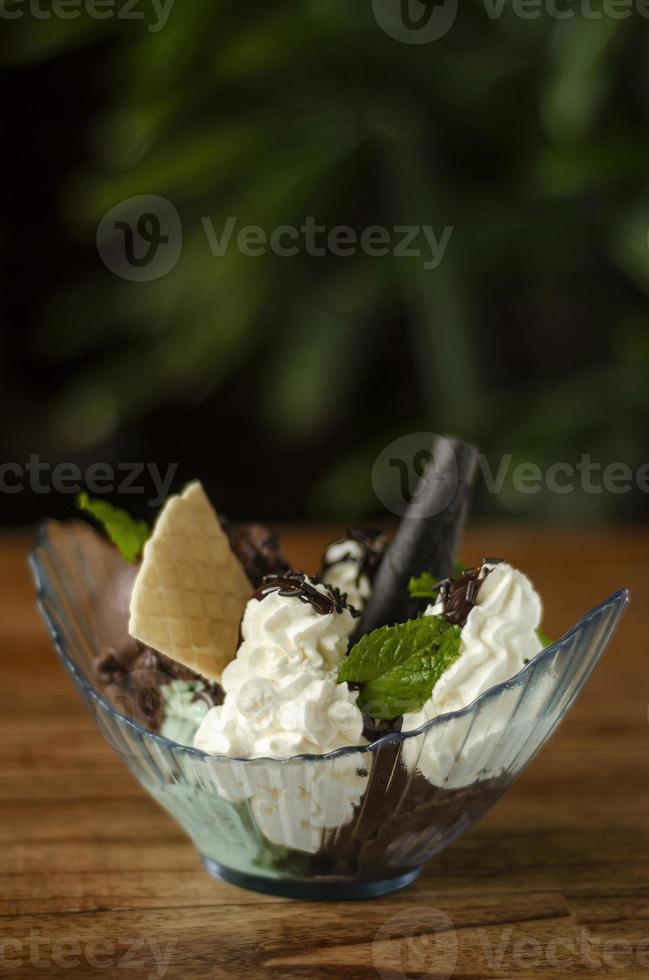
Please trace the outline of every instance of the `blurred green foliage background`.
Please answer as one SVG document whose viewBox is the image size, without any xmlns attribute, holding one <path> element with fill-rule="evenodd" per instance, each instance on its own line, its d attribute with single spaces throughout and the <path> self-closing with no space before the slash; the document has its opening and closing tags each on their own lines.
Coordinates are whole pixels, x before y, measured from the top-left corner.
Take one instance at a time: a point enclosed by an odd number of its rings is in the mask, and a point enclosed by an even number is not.
<svg viewBox="0 0 649 980">
<path fill-rule="evenodd" d="M 10 205 L 6 282 L 13 299 L 6 316 L 1 433 L 8 459 L 22 459 L 34 448 L 49 459 L 178 459 L 178 483 L 200 473 L 224 508 L 244 516 L 369 518 L 379 510 L 369 476 L 375 456 L 389 440 L 408 431 L 452 432 L 475 441 L 496 465 L 501 452 L 546 466 L 589 453 L 604 464 L 621 459 L 635 468 L 649 458 L 649 132 L 649 22 L 635 14 L 628 19 L 520 19 L 507 4 L 501 19 L 489 20 L 481 2 L 465 2 L 449 34 L 432 44 L 410 45 L 394 41 L 376 24 L 370 3 L 176 1 L 165 27 L 153 33 L 140 21 L 20 18 L 8 26 L 3 57 L 12 88 L 14 210 Z M 418 223 L 455 229 L 441 266 L 427 272 L 419 258 L 245 256 L 232 248 L 216 259 L 207 245 L 201 216 L 222 227 L 229 216 L 269 229 L 313 217 L 326 226 Z M 102 216 L 119 201 L 140 194 L 159 194 L 173 202 L 182 216 L 185 243 L 177 268 L 154 283 L 127 283 L 108 272 L 95 252 L 95 233 Z M 560 518 L 641 516 L 647 511 L 645 494 L 520 495 L 508 483 L 498 496 L 481 493 L 477 509 L 484 514 Z"/>
</svg>

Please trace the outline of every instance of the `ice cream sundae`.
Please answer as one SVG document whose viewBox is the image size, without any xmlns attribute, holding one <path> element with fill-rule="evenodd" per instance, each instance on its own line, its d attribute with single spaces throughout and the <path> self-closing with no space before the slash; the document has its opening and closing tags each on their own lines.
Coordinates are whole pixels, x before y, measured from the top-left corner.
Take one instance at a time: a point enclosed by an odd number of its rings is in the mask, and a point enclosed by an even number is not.
<svg viewBox="0 0 649 980">
<path fill-rule="evenodd" d="M 486 810 L 513 780 L 522 750 L 553 730 L 563 701 L 554 692 L 567 676 L 549 660 L 540 684 L 517 683 L 548 644 L 541 631 L 542 601 L 528 577 L 501 557 L 486 557 L 472 569 L 457 565 L 457 548 L 476 465 L 476 451 L 457 440 L 440 440 L 405 515 L 393 534 L 377 528 L 349 528 L 325 549 L 318 569 L 291 568 L 274 533 L 260 524 L 235 524 L 218 515 L 198 481 L 167 501 L 151 527 L 82 494 L 80 508 L 103 527 L 112 544 L 109 581 L 95 596 L 94 687 L 104 698 L 177 752 L 187 746 L 191 791 L 182 792 L 183 822 L 205 855 L 218 854 L 214 874 L 225 876 L 222 837 L 214 838 L 216 825 L 246 842 L 246 860 L 269 875 L 312 881 L 385 881 L 387 891 Z M 161 769 L 162 784 L 145 782 L 162 804 L 174 809 L 181 775 L 174 767 Z M 453 493 L 449 495 L 448 468 L 453 470 Z"/>
</svg>

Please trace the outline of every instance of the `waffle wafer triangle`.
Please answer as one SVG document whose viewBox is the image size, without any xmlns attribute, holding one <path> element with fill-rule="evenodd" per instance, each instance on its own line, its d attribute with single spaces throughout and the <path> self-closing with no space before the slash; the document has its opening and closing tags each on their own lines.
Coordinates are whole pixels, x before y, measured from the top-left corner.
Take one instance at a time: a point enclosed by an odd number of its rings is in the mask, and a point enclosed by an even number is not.
<svg viewBox="0 0 649 980">
<path fill-rule="evenodd" d="M 208 678 L 219 681 L 224 667 L 234 658 L 237 647 L 240 623 L 245 606 L 253 590 L 240 563 L 230 549 L 227 538 L 200 483 L 194 482 L 187 486 L 181 495 L 171 497 L 166 503 L 144 548 L 143 560 L 134 585 L 131 601 L 129 631 L 132 636 L 161 653 Z"/>
</svg>

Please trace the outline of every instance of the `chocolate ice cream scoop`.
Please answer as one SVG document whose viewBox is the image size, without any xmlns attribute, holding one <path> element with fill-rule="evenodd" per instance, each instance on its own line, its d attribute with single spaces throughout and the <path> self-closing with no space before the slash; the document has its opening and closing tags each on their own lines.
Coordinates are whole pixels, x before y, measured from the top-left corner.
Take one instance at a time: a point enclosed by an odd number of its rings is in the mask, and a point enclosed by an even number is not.
<svg viewBox="0 0 649 980">
<path fill-rule="evenodd" d="M 249 579 L 254 587 L 259 587 L 265 575 L 280 574 L 289 570 L 289 565 L 282 553 L 278 536 L 268 528 L 260 524 L 225 524 L 225 530 L 232 550 L 241 563 Z"/>
<path fill-rule="evenodd" d="M 129 635 L 128 628 L 131 593 L 138 567 L 117 560 L 115 573 L 96 598 L 96 611 L 101 650 L 95 661 L 95 683 L 100 692 L 108 692 L 118 699 L 126 698 L 126 704 L 136 719 L 153 731 L 159 731 L 164 712 L 162 688 L 172 681 L 198 682 L 204 686 L 199 695 L 212 704 L 222 703 L 223 691 L 218 684 L 209 682 L 194 671 L 174 661 Z M 111 547 L 98 539 L 98 545 L 107 548 Z"/>
</svg>

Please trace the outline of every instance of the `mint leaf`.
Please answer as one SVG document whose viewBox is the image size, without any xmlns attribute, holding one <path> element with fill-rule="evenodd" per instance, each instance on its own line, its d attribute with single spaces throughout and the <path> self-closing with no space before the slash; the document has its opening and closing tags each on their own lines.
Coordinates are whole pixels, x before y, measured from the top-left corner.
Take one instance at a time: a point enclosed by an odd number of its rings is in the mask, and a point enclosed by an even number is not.
<svg viewBox="0 0 649 980">
<path fill-rule="evenodd" d="M 409 594 L 411 598 L 437 598 L 437 586 L 440 581 L 428 572 L 423 572 L 420 576 L 410 578 L 408 586 Z M 467 569 L 461 561 L 455 564 L 454 578 L 460 577 Z"/>
<path fill-rule="evenodd" d="M 365 714 L 377 718 L 394 718 L 407 712 L 418 711 L 430 697 L 435 685 L 443 673 L 456 660 L 459 653 L 460 639 L 452 636 L 443 639 L 439 649 L 413 657 L 405 664 L 364 685 L 361 690 L 358 701 L 360 710 Z"/>
<path fill-rule="evenodd" d="M 427 616 L 392 626 L 384 626 L 362 637 L 341 665 L 337 681 L 360 684 L 358 705 L 362 712 L 376 719 L 392 719 L 406 712 L 419 710 L 430 696 L 440 676 L 459 656 L 461 629 L 451 624 L 442 616 Z"/>
<path fill-rule="evenodd" d="M 341 664 L 337 682 L 347 681 L 355 684 L 373 680 L 403 663 L 418 652 L 428 650 L 432 644 L 437 645 L 445 632 L 455 628 L 442 616 L 427 616 L 391 626 L 383 626 L 361 637 Z"/>
<path fill-rule="evenodd" d="M 554 641 L 541 629 L 537 629 L 536 632 L 537 637 L 542 644 L 544 649 L 551 645 Z"/>
<path fill-rule="evenodd" d="M 411 598 L 433 598 L 436 594 L 436 587 L 439 580 L 434 577 L 428 572 L 423 572 L 420 576 L 410 578 L 408 586 L 408 591 Z"/>
<path fill-rule="evenodd" d="M 76 497 L 76 503 L 79 510 L 90 515 L 100 524 L 109 538 L 128 562 L 135 563 L 140 557 L 144 544 L 150 535 L 150 528 L 144 521 L 134 519 L 125 511 L 115 507 L 103 500 L 91 499 L 84 490 Z"/>
</svg>

